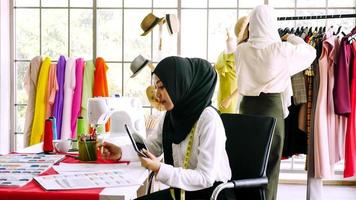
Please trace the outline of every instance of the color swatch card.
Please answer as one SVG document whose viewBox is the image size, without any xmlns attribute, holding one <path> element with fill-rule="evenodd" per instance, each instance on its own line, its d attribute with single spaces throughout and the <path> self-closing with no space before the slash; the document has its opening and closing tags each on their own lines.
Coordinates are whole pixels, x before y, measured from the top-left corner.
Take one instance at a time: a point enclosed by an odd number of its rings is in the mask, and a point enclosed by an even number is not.
<svg viewBox="0 0 356 200">
<path fill-rule="evenodd" d="M 0 174 L 0 187 L 19 187 L 23 186 L 29 182 L 33 179 L 33 175 L 31 174 Z"/>
<path fill-rule="evenodd" d="M 0 156 L 0 187 L 20 187 L 31 181 L 33 177 L 38 175 L 49 169 L 54 163 L 58 162 L 63 159 L 66 155 L 55 155 L 33 154 L 10 154 L 6 155 Z"/>
<path fill-rule="evenodd" d="M 66 156 L 64 155 L 55 155 L 37 154 L 9 154 L 1 156 L 0 157 L 0 163 L 53 163 L 53 164 L 61 160 Z"/>
<path fill-rule="evenodd" d="M 82 189 L 95 188 L 116 187 L 121 186 L 140 185 L 139 181 L 132 176 L 128 172 L 127 170 L 116 170 L 112 171 L 106 171 L 94 172 L 80 173 L 62 174 L 56 175 L 38 176 L 33 178 L 45 189 L 48 190 L 65 190 Z M 143 168 L 137 168 L 134 170 L 138 170 L 135 174 L 147 173 L 147 170 Z"/>
<path fill-rule="evenodd" d="M 14 174 L 29 174 L 38 175 L 50 168 L 52 165 L 52 163 L 39 163 L 41 164 L 33 163 L 0 163 L 0 174 L 5 174 L 9 173 Z"/>
</svg>

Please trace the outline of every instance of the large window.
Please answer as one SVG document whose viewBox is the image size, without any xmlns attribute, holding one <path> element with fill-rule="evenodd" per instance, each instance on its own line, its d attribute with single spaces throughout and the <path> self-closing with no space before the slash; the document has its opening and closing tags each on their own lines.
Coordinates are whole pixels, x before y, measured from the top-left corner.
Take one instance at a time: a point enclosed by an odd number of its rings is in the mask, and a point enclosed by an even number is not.
<svg viewBox="0 0 356 200">
<path fill-rule="evenodd" d="M 145 89 L 151 80 L 148 67 L 135 78 L 131 79 L 130 63 L 139 53 L 157 63 L 164 56 L 175 55 L 204 58 L 214 63 L 220 52 L 225 48 L 226 28 L 232 33 L 236 21 L 239 16 L 247 15 L 256 5 L 267 3 L 275 7 L 277 16 L 321 15 L 332 14 L 355 13 L 355 0 L 250 0 L 246 1 L 232 0 L 13 0 L 14 53 L 13 74 L 15 75 L 13 85 L 14 91 L 13 114 L 14 118 L 13 133 L 15 149 L 22 147 L 23 143 L 22 135 L 27 98 L 23 85 L 24 74 L 32 58 L 37 55 L 50 56 L 54 62 L 62 55 L 69 57 L 82 57 L 87 60 L 92 60 L 98 57 L 103 57 L 109 66 L 108 77 L 110 95 L 116 94 L 139 97 L 149 114 L 150 108 L 145 96 Z M 179 16 L 181 23 L 181 30 L 178 35 L 170 36 L 163 26 L 163 36 L 162 50 L 158 51 L 159 37 L 158 27 L 145 37 L 139 36 L 142 32 L 140 25 L 141 21 L 150 11 L 160 18 L 169 13 Z M 342 30 L 347 34 L 355 25 L 355 18 L 348 19 L 311 20 L 301 21 L 279 21 L 279 27 L 308 26 L 343 26 Z"/>
</svg>

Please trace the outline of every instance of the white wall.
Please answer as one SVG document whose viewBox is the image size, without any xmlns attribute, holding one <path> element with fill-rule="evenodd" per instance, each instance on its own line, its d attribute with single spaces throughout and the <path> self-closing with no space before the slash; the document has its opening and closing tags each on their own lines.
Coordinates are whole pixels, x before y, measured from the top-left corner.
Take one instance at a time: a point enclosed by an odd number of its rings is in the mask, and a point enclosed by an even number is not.
<svg viewBox="0 0 356 200">
<path fill-rule="evenodd" d="M 10 1 L 12 0 L 7 1 L 1 0 L 0 3 L 0 64 L 0 154 L 8 153 L 10 150 L 10 136 L 11 130 L 10 121 L 10 112 L 11 106 L 10 102 L 11 94 L 11 76 L 10 69 L 11 63 L 10 32 Z"/>
</svg>

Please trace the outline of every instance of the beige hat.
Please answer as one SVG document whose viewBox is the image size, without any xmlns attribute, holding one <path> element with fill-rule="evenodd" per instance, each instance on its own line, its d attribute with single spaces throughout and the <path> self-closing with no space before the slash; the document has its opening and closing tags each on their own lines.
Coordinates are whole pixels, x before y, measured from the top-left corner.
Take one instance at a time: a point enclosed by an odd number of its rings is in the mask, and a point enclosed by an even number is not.
<svg viewBox="0 0 356 200">
<path fill-rule="evenodd" d="M 144 36 L 148 34 L 156 25 L 164 20 L 164 18 L 160 18 L 156 17 L 153 13 L 149 13 L 149 14 L 145 16 L 146 17 L 142 20 L 141 25 L 141 29 L 145 32 L 140 35 L 143 36 Z"/>
<path fill-rule="evenodd" d="M 149 63 L 149 60 L 143 57 L 142 55 L 138 55 L 131 63 L 130 68 L 133 74 L 132 74 L 131 78 L 134 78 L 144 67 L 146 65 Z"/>
<path fill-rule="evenodd" d="M 168 32 L 172 35 L 173 34 L 179 32 L 179 29 L 180 25 L 179 20 L 176 15 L 172 14 L 166 14 L 166 19 Z"/>
<path fill-rule="evenodd" d="M 238 44 L 245 41 L 247 38 L 248 40 L 248 32 L 249 16 L 243 16 L 238 19 L 235 26 L 235 36 L 236 34 Z"/>
</svg>

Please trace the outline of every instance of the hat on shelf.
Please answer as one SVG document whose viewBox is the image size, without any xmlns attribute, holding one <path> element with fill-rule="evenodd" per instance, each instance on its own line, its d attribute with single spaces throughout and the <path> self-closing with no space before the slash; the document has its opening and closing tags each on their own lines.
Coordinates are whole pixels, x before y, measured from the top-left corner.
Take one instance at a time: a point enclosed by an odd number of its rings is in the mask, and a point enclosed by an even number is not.
<svg viewBox="0 0 356 200">
<path fill-rule="evenodd" d="M 172 35 L 173 34 L 179 32 L 180 24 L 178 19 L 176 15 L 172 14 L 166 14 L 166 19 L 168 32 Z"/>
<path fill-rule="evenodd" d="M 153 13 L 150 13 L 145 16 L 146 17 L 142 20 L 141 24 L 141 28 L 144 32 L 140 35 L 143 36 L 147 35 L 158 23 L 164 21 L 164 18 L 160 18 L 156 17 Z"/>
<path fill-rule="evenodd" d="M 149 63 L 149 60 L 145 58 L 141 55 L 138 55 L 131 63 L 130 68 L 133 74 L 132 73 L 131 78 L 134 78 L 144 67 L 145 66 Z"/>
<path fill-rule="evenodd" d="M 248 39 L 248 32 L 249 16 L 243 16 L 238 19 L 235 25 L 235 36 L 236 34 L 238 44 L 239 44 L 247 39 Z"/>
</svg>

